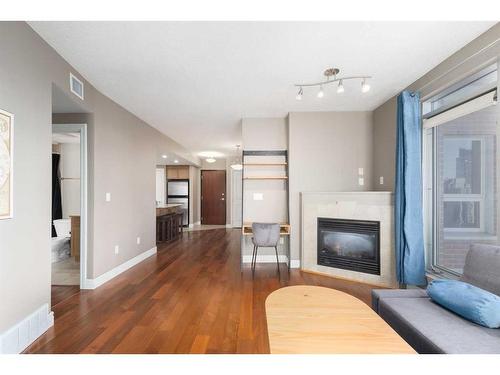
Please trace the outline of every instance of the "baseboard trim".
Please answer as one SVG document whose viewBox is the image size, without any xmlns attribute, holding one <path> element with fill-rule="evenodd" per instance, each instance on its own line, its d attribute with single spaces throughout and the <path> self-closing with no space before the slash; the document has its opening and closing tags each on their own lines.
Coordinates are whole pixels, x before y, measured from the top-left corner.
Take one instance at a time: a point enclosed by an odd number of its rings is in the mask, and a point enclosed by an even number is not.
<svg viewBox="0 0 500 375">
<path fill-rule="evenodd" d="M 226 222 L 226 228 L 233 228 L 233 225 L 231 224 L 227 224 Z"/>
<path fill-rule="evenodd" d="M 94 289 L 100 286 L 122 273 L 156 253 L 158 248 L 156 246 L 151 249 L 146 251 L 127 261 L 123 263 L 109 271 L 101 275 L 94 279 L 87 279 L 82 289 Z"/>
<path fill-rule="evenodd" d="M 257 255 L 257 259 L 256 262 L 259 263 L 276 263 L 276 256 L 274 255 Z M 280 253 L 278 257 L 280 263 L 288 263 L 288 259 L 286 255 L 281 254 Z M 243 263 L 251 263 L 252 261 L 252 255 L 244 255 L 243 258 Z"/>
<path fill-rule="evenodd" d="M 198 221 L 193 224 L 195 225 L 199 225 L 197 226 L 201 225 L 201 221 Z"/>
<path fill-rule="evenodd" d="M 258 255 L 257 258 L 256 262 L 259 263 L 276 263 L 276 259 L 275 255 Z M 300 260 L 291 260 L 290 268 L 300 268 Z M 286 255 L 280 254 L 279 255 L 279 259 L 280 263 L 288 263 L 288 259 Z M 243 263 L 251 263 L 252 259 L 252 255 L 244 255 L 243 258 Z"/>
<path fill-rule="evenodd" d="M 24 350 L 51 327 L 54 323 L 54 317 L 53 312 L 49 310 L 48 304 L 44 304 L 21 321 L 0 335 L 0 354 L 16 354 L 20 353 Z"/>
</svg>

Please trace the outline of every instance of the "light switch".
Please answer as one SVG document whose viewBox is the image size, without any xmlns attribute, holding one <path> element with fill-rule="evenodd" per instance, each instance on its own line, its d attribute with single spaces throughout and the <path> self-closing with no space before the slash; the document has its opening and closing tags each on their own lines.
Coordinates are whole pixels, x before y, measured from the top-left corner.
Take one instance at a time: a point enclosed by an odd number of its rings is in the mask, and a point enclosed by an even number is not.
<svg viewBox="0 0 500 375">
<path fill-rule="evenodd" d="M 361 166 L 359 169 L 358 167 L 358 174 L 359 176 L 363 176 L 364 174 L 364 170 Z"/>
<path fill-rule="evenodd" d="M 109 193 L 106 193 L 105 198 L 106 202 L 110 202 L 111 200 L 111 193 L 107 192 Z"/>
<path fill-rule="evenodd" d="M 119 254 L 119 245 L 115 245 L 115 246 L 114 250 L 115 254 Z"/>
<path fill-rule="evenodd" d="M 385 177 L 381 176 L 379 178 L 379 184 L 382 185 L 384 184 L 384 178 Z"/>
<path fill-rule="evenodd" d="M 358 180 L 359 185 L 362 186 L 364 185 L 364 179 L 363 177 L 359 177 Z"/>
<path fill-rule="evenodd" d="M 137 237 L 137 244 L 138 246 L 141 242 L 141 238 L 139 237 Z"/>
<path fill-rule="evenodd" d="M 263 200 L 263 193 L 253 193 L 253 199 L 254 201 Z"/>
</svg>

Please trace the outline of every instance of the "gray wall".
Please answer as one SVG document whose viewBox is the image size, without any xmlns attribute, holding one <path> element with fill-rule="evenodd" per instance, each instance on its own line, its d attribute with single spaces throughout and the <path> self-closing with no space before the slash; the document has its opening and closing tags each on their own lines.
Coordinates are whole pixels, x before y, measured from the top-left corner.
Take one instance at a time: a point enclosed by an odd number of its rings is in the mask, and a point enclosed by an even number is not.
<svg viewBox="0 0 500 375">
<path fill-rule="evenodd" d="M 291 255 L 293 260 L 300 260 L 300 192 L 343 191 L 367 191 L 372 190 L 373 118 L 372 112 L 303 112 L 303 113 L 289 113 L 289 164 L 291 244 Z M 358 168 L 364 168 L 364 185 L 360 186 L 358 182 Z"/>
<path fill-rule="evenodd" d="M 45 303 L 50 304 L 51 141 L 52 107 L 51 99 L 53 84 L 69 97 L 69 72 L 83 78 L 49 46 L 25 22 L 0 22 L 0 47 L 2 55 L 0 62 L 0 108 L 15 114 L 14 161 L 14 219 L 0 221 L 0 332 L 4 331 Z M 89 83 L 85 82 L 85 101 L 80 101 L 83 111 L 91 113 L 79 117 L 89 125 L 89 252 L 88 257 L 89 277 L 94 278 L 148 249 L 155 247 L 155 164 L 160 153 L 171 151 L 195 164 L 199 163 L 198 158 L 94 89 Z M 112 193 L 112 201 L 108 203 L 104 200 L 106 191 Z M 114 255 L 115 244 L 120 245 L 120 254 Z M 141 236 L 141 245 L 136 245 L 136 236 Z M 62 114 L 58 121 L 64 122 Z"/>
<path fill-rule="evenodd" d="M 500 23 L 497 24 L 438 65 L 422 77 L 410 85 L 407 90 L 420 91 L 423 98 L 429 97 L 480 69 L 497 61 L 500 54 Z M 373 160 L 374 178 L 373 184 L 375 190 L 394 190 L 396 133 L 396 95 L 374 110 L 374 156 Z M 384 185 L 379 185 L 378 180 L 382 174 L 384 178 Z"/>
</svg>

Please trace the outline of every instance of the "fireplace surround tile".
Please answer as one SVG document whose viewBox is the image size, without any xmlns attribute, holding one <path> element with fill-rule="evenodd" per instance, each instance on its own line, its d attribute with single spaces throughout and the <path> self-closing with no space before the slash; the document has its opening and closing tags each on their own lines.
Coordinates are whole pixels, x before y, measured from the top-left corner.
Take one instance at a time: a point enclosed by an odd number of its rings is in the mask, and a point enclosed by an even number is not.
<svg viewBox="0 0 500 375">
<path fill-rule="evenodd" d="M 301 266 L 302 270 L 387 287 L 398 287 L 395 272 L 393 201 L 393 192 L 301 192 Z M 318 217 L 341 219 L 380 221 L 380 275 L 376 275 L 319 265 L 317 263 L 317 222 Z"/>
</svg>

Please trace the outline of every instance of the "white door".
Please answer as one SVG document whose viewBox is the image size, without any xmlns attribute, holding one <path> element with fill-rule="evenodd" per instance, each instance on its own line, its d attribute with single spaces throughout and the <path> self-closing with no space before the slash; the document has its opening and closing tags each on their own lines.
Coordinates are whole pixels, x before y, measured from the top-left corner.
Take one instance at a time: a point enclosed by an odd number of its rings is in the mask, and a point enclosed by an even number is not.
<svg viewBox="0 0 500 375">
<path fill-rule="evenodd" d="M 238 228 L 242 226 L 242 171 L 232 170 L 232 226 Z"/>
<path fill-rule="evenodd" d="M 162 205 L 166 203 L 166 179 L 165 168 L 156 168 L 156 200 L 157 204 L 161 204 Z"/>
</svg>

